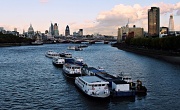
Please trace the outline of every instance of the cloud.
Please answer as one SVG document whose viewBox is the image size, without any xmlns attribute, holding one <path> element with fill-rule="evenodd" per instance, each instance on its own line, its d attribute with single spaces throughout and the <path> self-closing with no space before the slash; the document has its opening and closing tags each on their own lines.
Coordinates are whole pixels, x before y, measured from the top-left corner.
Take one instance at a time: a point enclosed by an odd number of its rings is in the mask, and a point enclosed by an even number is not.
<svg viewBox="0 0 180 110">
<path fill-rule="evenodd" d="M 46 3 L 50 1 L 48 0 L 39 0 L 41 4 L 42 3 Z"/>
<path fill-rule="evenodd" d="M 148 14 L 148 9 L 150 9 L 152 7 L 159 7 L 161 15 L 163 15 L 169 13 L 169 14 L 175 12 L 173 11 L 177 11 L 176 15 L 180 15 L 180 2 L 179 2 L 175 4 L 168 4 L 161 2 L 160 3 L 156 3 L 148 6 L 142 6 L 138 4 L 132 5 L 134 6 L 121 4 L 114 6 L 111 10 L 107 11 L 104 11 L 99 13 L 96 19 L 97 23 L 97 24 L 92 27 L 92 29 L 88 29 L 87 27 L 87 30 L 90 30 L 94 32 L 93 30 L 97 31 L 101 33 L 108 34 L 106 33 L 112 34 L 113 32 L 116 36 L 118 26 L 119 27 L 124 26 L 128 23 L 128 18 L 131 26 L 134 24 L 138 25 L 138 27 L 143 27 L 146 31 L 147 29 L 148 20 L 147 22 Z M 167 19 L 169 19 L 168 17 Z"/>
<path fill-rule="evenodd" d="M 180 9 L 179 9 L 176 14 L 176 15 L 180 15 Z"/>
</svg>

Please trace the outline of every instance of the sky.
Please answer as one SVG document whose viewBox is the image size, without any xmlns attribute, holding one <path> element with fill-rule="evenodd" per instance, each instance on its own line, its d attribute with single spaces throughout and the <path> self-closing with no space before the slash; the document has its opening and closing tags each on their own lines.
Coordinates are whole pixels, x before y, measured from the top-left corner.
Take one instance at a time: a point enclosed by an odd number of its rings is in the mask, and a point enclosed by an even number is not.
<svg viewBox="0 0 180 110">
<path fill-rule="evenodd" d="M 160 26 L 164 26 L 168 27 L 170 14 L 173 14 L 174 18 L 175 26 L 175 30 L 180 31 L 180 0 L 145 0 L 147 1 L 139 0 L 1 0 L 1 10 L 0 23 L 0 27 L 4 27 L 5 30 L 14 30 L 15 27 L 22 34 L 23 30 L 27 31 L 31 23 L 35 31 L 40 31 L 43 33 L 49 29 L 51 23 L 57 23 L 59 27 L 59 33 L 64 35 L 66 26 L 69 25 L 71 34 L 74 32 L 78 32 L 79 29 L 83 29 L 84 34 L 90 34 L 99 33 L 103 35 L 113 35 L 117 36 L 117 32 L 118 28 L 124 26 L 128 23 L 129 18 L 129 25 L 131 28 L 134 24 L 137 27 L 142 27 L 146 32 L 148 27 L 147 13 L 150 8 L 154 6 L 160 8 Z"/>
</svg>

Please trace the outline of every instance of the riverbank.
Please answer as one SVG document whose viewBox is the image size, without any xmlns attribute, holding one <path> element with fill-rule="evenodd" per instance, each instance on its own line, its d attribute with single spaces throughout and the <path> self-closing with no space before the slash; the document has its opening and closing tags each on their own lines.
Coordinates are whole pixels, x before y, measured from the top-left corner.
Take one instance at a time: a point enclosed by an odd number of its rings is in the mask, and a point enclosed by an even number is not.
<svg viewBox="0 0 180 110">
<path fill-rule="evenodd" d="M 128 46 L 122 43 L 116 43 L 111 45 L 114 47 L 118 47 L 117 48 L 125 51 L 132 52 L 134 53 L 143 55 L 151 57 L 162 60 L 167 61 L 167 62 L 180 65 L 180 52 L 166 51 L 160 50 L 156 50 L 152 49 L 142 48 L 130 46 Z"/>
<path fill-rule="evenodd" d="M 6 47 L 17 46 L 21 46 L 32 45 L 30 43 L 0 43 L 0 47 Z"/>
</svg>

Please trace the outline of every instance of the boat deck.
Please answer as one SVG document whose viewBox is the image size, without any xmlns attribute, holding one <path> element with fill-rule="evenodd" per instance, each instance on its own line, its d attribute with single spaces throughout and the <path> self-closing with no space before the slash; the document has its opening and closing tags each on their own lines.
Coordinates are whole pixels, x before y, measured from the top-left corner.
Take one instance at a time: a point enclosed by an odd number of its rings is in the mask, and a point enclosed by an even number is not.
<svg viewBox="0 0 180 110">
<path fill-rule="evenodd" d="M 80 78 L 88 83 L 97 83 L 95 82 L 99 83 L 97 82 L 102 83 L 107 83 L 108 85 L 108 82 L 103 80 L 100 78 L 96 76 L 83 76 Z"/>
</svg>

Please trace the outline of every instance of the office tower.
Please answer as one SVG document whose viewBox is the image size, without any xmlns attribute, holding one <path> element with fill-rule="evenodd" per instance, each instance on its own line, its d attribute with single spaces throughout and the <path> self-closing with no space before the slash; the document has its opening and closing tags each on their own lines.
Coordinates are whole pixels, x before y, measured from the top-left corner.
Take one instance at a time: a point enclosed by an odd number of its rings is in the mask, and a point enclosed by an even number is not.
<svg viewBox="0 0 180 110">
<path fill-rule="evenodd" d="M 51 22 L 50 30 L 49 31 L 52 36 L 54 35 L 54 27 L 52 23 Z"/>
<path fill-rule="evenodd" d="M 65 31 L 65 36 L 71 35 L 70 34 L 70 30 L 68 25 L 67 24 Z"/>
<path fill-rule="evenodd" d="M 160 11 L 159 7 L 151 7 L 151 9 L 148 9 L 148 36 L 151 37 L 159 37 L 160 29 Z"/>
<path fill-rule="evenodd" d="M 83 36 L 83 29 L 79 29 L 79 36 Z"/>
<path fill-rule="evenodd" d="M 169 31 L 174 31 L 174 24 L 173 15 L 170 15 L 169 22 Z"/>
<path fill-rule="evenodd" d="M 54 34 L 55 36 L 59 36 L 59 32 L 57 23 L 55 23 L 54 26 Z"/>
</svg>

